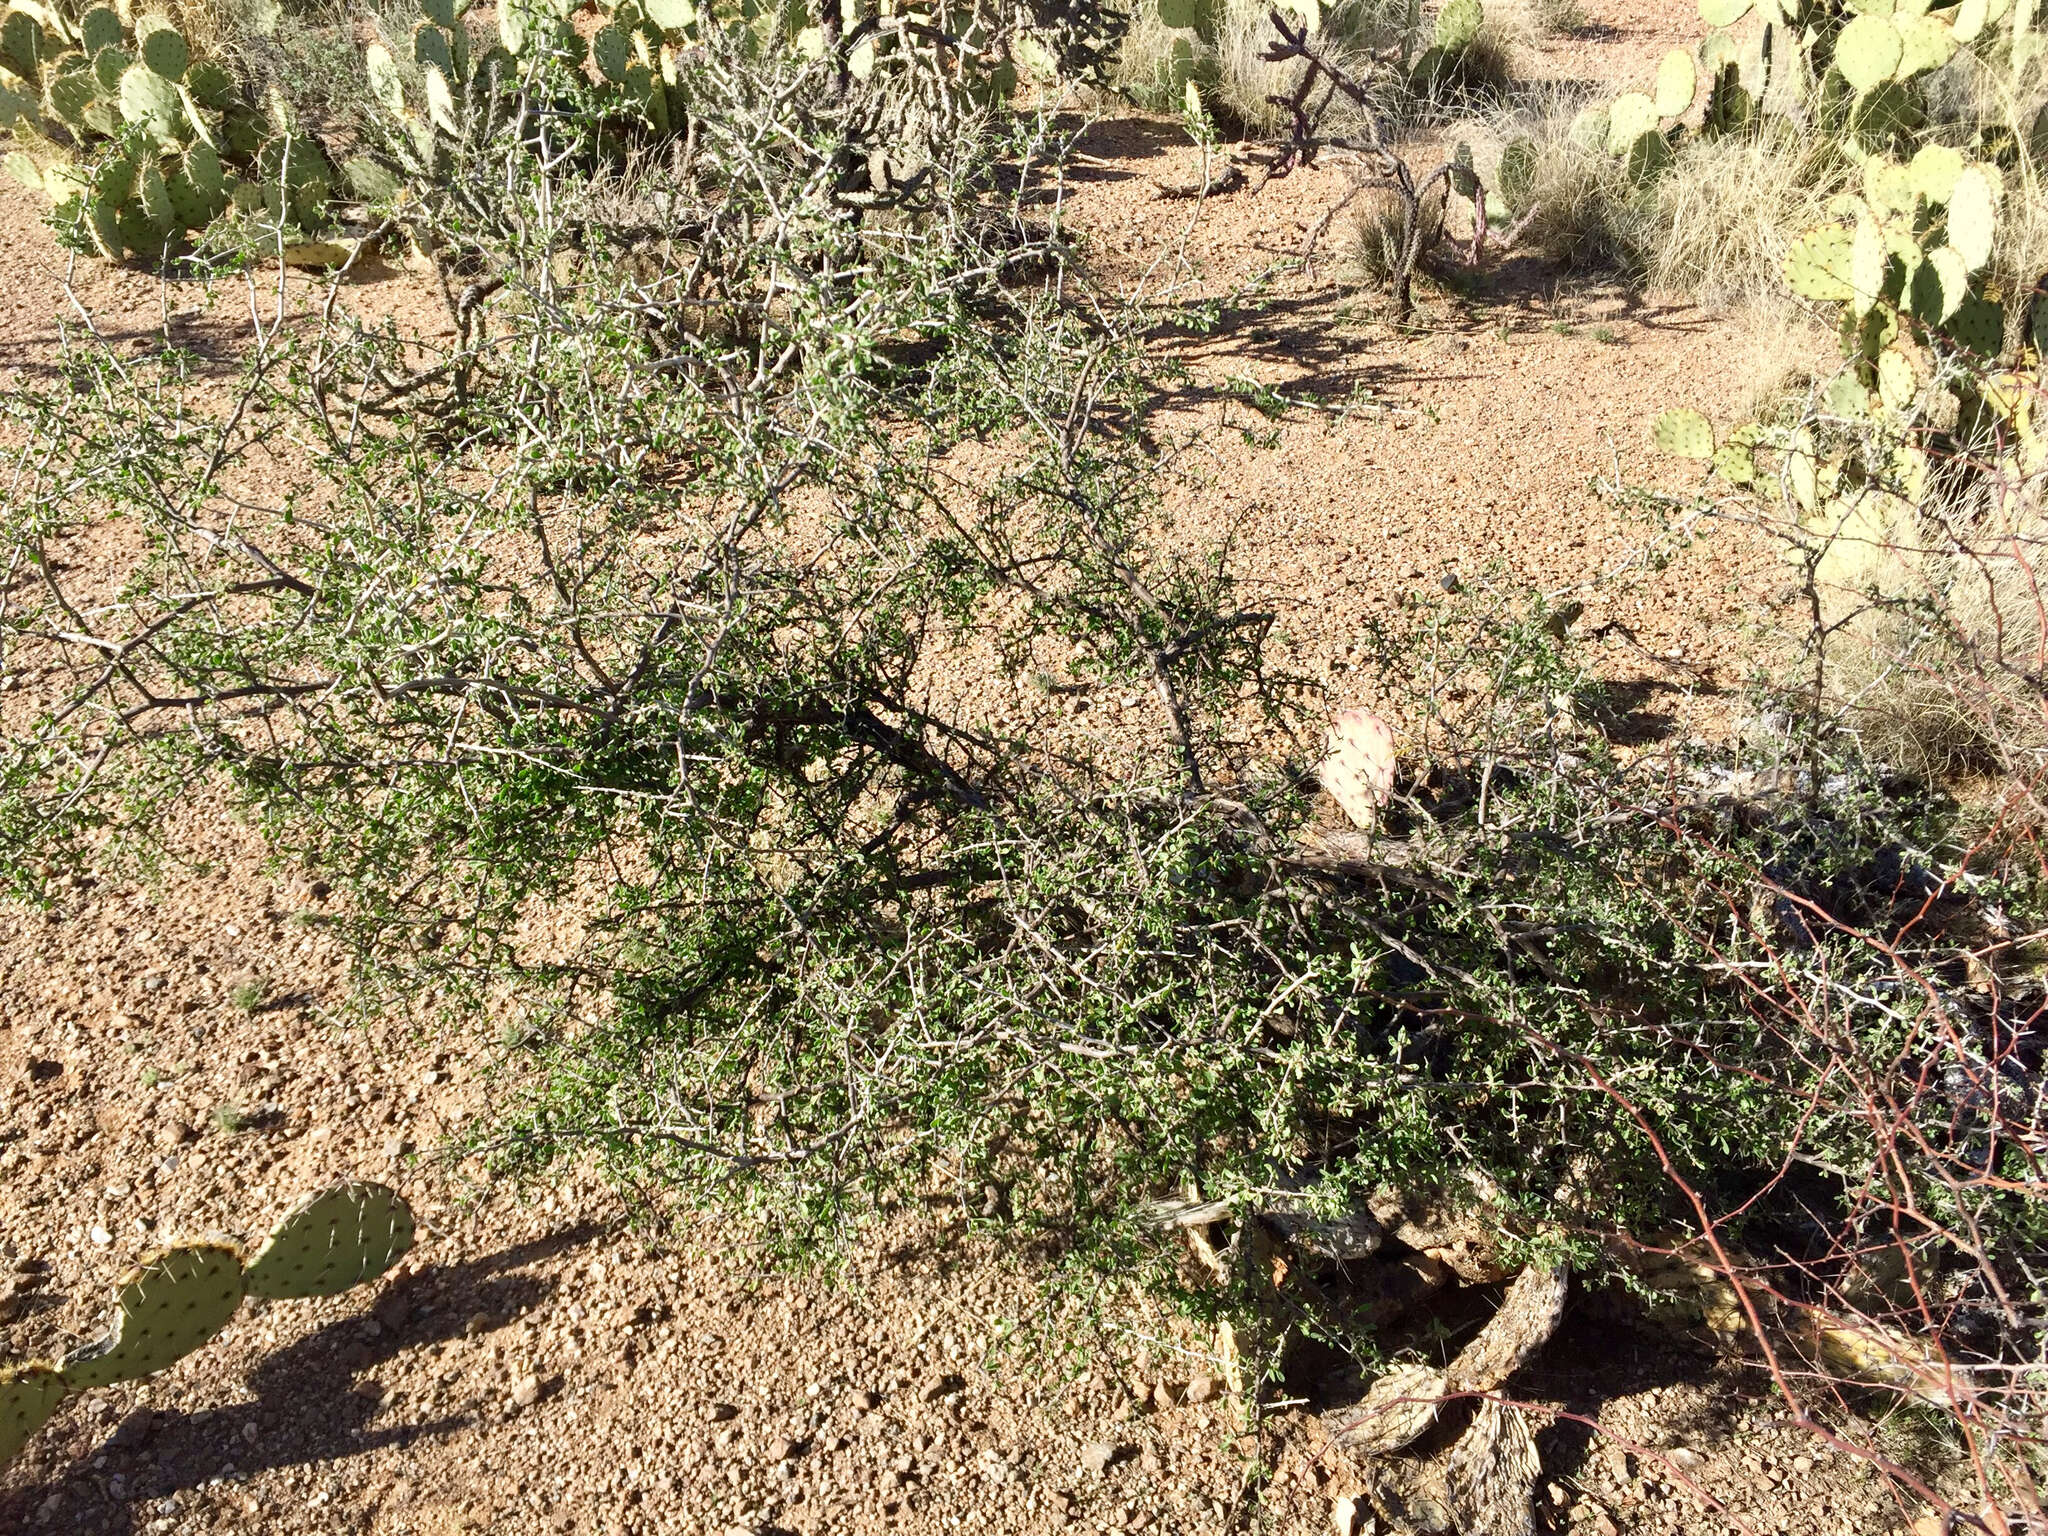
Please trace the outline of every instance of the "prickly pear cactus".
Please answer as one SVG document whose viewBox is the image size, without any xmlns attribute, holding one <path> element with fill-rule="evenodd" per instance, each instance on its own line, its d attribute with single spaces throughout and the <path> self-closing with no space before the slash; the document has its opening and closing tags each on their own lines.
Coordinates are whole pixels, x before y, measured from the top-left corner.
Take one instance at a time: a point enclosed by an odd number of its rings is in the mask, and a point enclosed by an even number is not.
<svg viewBox="0 0 2048 1536">
<path fill-rule="evenodd" d="M 1565 1267 L 1531 1265 L 1523 1269 L 1508 1288 L 1499 1311 L 1456 1358 L 1446 1374 L 1450 1391 L 1491 1392 L 1519 1370 L 1554 1334 L 1561 1320 L 1569 1287 L 1569 1271 Z"/>
<path fill-rule="evenodd" d="M 283 125 L 245 100 L 232 75 L 219 62 L 194 57 L 185 36 L 161 16 L 145 15 L 128 24 L 126 8 L 96 5 L 77 15 L 21 5 L 0 18 L 0 126 L 10 127 L 17 145 L 8 167 L 21 179 L 46 191 L 56 206 L 51 221 L 78 246 L 117 261 L 133 255 L 157 259 L 185 248 L 190 236 L 234 210 L 252 211 L 267 205 L 263 177 Z M 277 208 L 302 227 L 324 221 L 324 196 Z M 301 135 L 293 156 L 302 163 L 318 156 L 317 147 Z"/>
<path fill-rule="evenodd" d="M 42 1362 L 30 1362 L 0 1369 L 0 1467 L 11 1461 L 31 1437 L 54 1413 L 68 1391 L 65 1382 L 57 1368 Z"/>
<path fill-rule="evenodd" d="M 347 1181 L 307 1197 L 289 1210 L 246 1266 L 244 1281 L 247 1294 L 267 1298 L 329 1297 L 387 1271 L 413 1245 L 415 1229 L 410 1209 L 397 1193 L 377 1183 Z"/>
<path fill-rule="evenodd" d="M 1396 765 L 1396 747 L 1391 729 L 1378 717 L 1365 710 L 1349 709 L 1336 715 L 1329 732 L 1329 751 L 1319 771 L 1321 783 L 1360 830 L 1374 830 L 1393 793 Z"/>
<path fill-rule="evenodd" d="M 245 1295 L 273 1298 L 330 1296 L 385 1272 L 413 1243 L 416 1224 L 404 1199 L 374 1182 L 344 1181 L 303 1199 L 289 1211 L 246 1265 L 243 1248 L 231 1242 L 213 1241 L 169 1247 L 148 1258 L 117 1285 L 106 1335 L 51 1364 L 32 1362 L 0 1369 L 0 1467 L 5 1465 L 68 1394 L 152 1375 L 198 1349 L 225 1328 Z"/>
<path fill-rule="evenodd" d="M 209 1243 L 170 1248 L 149 1258 L 117 1286 L 108 1332 L 103 1338 L 64 1357 L 58 1367 L 68 1388 L 75 1391 L 138 1379 L 166 1368 L 212 1339 L 230 1321 L 244 1294 L 239 1250 L 226 1243 Z"/>
<path fill-rule="evenodd" d="M 1715 447 L 1711 426 L 1702 414 L 1689 408 L 1666 410 L 1657 419 L 1653 428 L 1653 437 L 1657 447 L 1663 452 L 1681 457 L 1704 460 L 1712 457 Z"/>
</svg>

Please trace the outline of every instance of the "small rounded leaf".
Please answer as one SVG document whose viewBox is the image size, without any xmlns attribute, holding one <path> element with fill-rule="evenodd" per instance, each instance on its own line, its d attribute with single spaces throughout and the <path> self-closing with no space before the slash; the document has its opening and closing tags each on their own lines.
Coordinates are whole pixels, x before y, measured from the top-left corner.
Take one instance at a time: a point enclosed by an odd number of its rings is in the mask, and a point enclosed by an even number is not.
<svg viewBox="0 0 2048 1536">
<path fill-rule="evenodd" d="M 1714 441 L 1710 424 L 1703 414 L 1688 407 L 1664 411 L 1653 425 L 1653 440 L 1660 451 L 1683 458 L 1706 460 L 1714 454 Z"/>
</svg>

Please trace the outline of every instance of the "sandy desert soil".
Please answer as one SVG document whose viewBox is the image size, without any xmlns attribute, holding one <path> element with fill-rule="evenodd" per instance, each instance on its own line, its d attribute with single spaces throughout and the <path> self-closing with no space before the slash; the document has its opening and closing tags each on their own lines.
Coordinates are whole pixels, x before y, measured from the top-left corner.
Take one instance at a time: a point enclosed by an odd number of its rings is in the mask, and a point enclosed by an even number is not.
<svg viewBox="0 0 2048 1536">
<path fill-rule="evenodd" d="M 387 1180 L 409 1193 L 423 1220 L 420 1246 L 389 1279 L 336 1300 L 248 1308 L 209 1349 L 156 1379 L 74 1401 L 0 1479 L 0 1530 L 71 1532 L 578 1532 L 1323 1531 L 1366 1473 L 1329 1445 L 1320 1415 L 1358 1395 L 1356 1377 L 1312 1359 L 1260 1415 L 1224 1392 L 1203 1338 L 1120 1290 L 1052 1300 L 1033 1260 L 986 1247 L 942 1208 L 905 1218 L 863 1246 L 837 1284 L 762 1274 L 709 1227 L 649 1238 L 589 1181 L 525 1191 L 478 1187 L 426 1156 L 477 1111 L 500 1025 L 477 1017 L 438 1032 L 352 1010 L 349 968 L 319 927 L 325 891 L 264 863 L 249 834 L 198 804 L 184 833 L 208 858 L 144 888 L 78 884 L 48 913 L 0 907 L 0 1332 L 9 1355 L 44 1355 L 95 1333 L 107 1285 L 141 1253 L 172 1234 L 259 1232 L 297 1192 L 338 1174 Z M 1218 334 L 1182 345 L 1193 383 L 1180 407 L 1204 432 L 1206 460 L 1174 510 L 1195 530 L 1234 534 L 1252 590 L 1278 608 L 1295 663 L 1325 680 L 1337 705 L 1370 694 L 1352 650 L 1360 626 L 1407 591 L 1499 572 L 1587 600 L 1586 628 L 1607 626 L 1616 676 L 1638 679 L 1668 731 L 1736 685 L 1783 582 L 1767 551 L 1720 531 L 1622 584 L 1594 579 L 1637 567 L 1655 529 L 1592 487 L 1615 468 L 1650 477 L 1643 424 L 1666 404 L 1729 412 L 1778 348 L 1733 318 L 1530 278 L 1504 298 L 1433 296 L 1416 335 L 1395 336 L 1325 266 L 1318 274 L 1229 306 Z M 1870 1474 L 1786 1421 L 1746 1370 L 1583 1296 L 1521 1392 L 1558 1416 L 1542 1436 L 1545 1516 L 1556 1530 L 1655 1533 L 1731 1528 L 1851 1535 L 1910 1522 Z M 1124 117 L 1097 128 L 1070 213 L 1104 272 L 1133 276 L 1182 235 L 1190 207 L 1155 195 L 1194 166 L 1171 126 Z M 1201 285 L 1227 295 L 1290 250 L 1344 184 L 1321 168 L 1208 205 L 1187 242 Z M 30 196 L 0 188 L 0 386 L 51 365 L 65 268 Z M 1690 6 L 1609 2 L 1581 33 L 1538 52 L 1558 78 L 1632 79 L 1691 27 Z M 232 304 L 207 315 L 189 288 L 81 264 L 76 293 L 108 333 L 140 346 L 165 323 L 234 335 Z M 437 325 L 430 294 L 400 271 L 370 275 L 350 301 Z M 1344 408 L 1266 419 L 1228 387 L 1235 377 Z"/>
</svg>

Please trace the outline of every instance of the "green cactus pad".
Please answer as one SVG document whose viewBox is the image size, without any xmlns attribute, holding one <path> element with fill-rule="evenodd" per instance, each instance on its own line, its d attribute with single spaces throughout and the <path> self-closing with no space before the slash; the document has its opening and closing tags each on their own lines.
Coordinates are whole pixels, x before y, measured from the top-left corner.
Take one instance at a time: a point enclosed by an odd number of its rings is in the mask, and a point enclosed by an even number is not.
<svg viewBox="0 0 2048 1536">
<path fill-rule="evenodd" d="M 385 109 L 396 115 L 402 115 L 405 110 L 405 96 L 402 78 L 395 59 L 381 43 L 372 42 L 364 48 L 362 57 L 372 93 Z"/>
<path fill-rule="evenodd" d="M 625 31 L 616 25 L 608 25 L 597 30 L 590 42 L 592 59 L 605 79 L 615 84 L 622 82 L 631 59 L 630 41 Z"/>
<path fill-rule="evenodd" d="M 1974 165 L 1959 172 L 1951 187 L 1948 202 L 1947 244 L 1960 254 L 1971 271 L 1980 270 L 1989 260 L 1993 249 L 1997 223 L 1997 195 L 1996 170 Z"/>
<path fill-rule="evenodd" d="M 1953 249 L 1943 246 L 1930 251 L 1913 273 L 1907 288 L 1906 299 L 1911 315 L 1927 324 L 1940 325 L 1956 312 L 1968 294 L 1969 272 L 1963 257 Z"/>
<path fill-rule="evenodd" d="M 1630 147 L 1626 157 L 1626 171 L 1631 180 L 1639 186 L 1646 186 L 1667 168 L 1673 160 L 1673 149 L 1663 133 L 1654 130 L 1641 135 Z"/>
<path fill-rule="evenodd" d="M 1656 420 L 1653 427 L 1653 439 L 1659 451 L 1675 456 L 1698 460 L 1708 460 L 1714 453 L 1713 433 L 1707 418 L 1698 411 L 1686 407 L 1664 411 Z"/>
<path fill-rule="evenodd" d="M 1851 239 L 1849 273 L 1850 296 L 1849 301 L 1856 313 L 1861 314 L 1885 296 L 1889 267 L 1889 254 L 1883 229 L 1870 216 L 1859 217 Z"/>
<path fill-rule="evenodd" d="M 106 1337 L 66 1356 L 58 1365 L 68 1389 L 77 1391 L 145 1377 L 165 1368 L 212 1339 L 232 1317 L 244 1294 L 240 1253 L 227 1243 L 205 1243 L 169 1249 L 147 1260 L 116 1287 L 113 1317 Z"/>
<path fill-rule="evenodd" d="M 1709 27 L 1724 28 L 1732 25 L 1748 14 L 1753 6 L 1753 0 L 1700 0 L 1699 15 Z"/>
<path fill-rule="evenodd" d="M 1611 115 L 1608 109 L 1596 105 L 1584 108 L 1574 116 L 1568 130 L 1569 140 L 1587 150 L 1598 151 L 1606 147 L 1611 127 Z"/>
<path fill-rule="evenodd" d="M 1863 173 L 1863 194 L 1870 207 L 1881 216 L 1913 213 L 1919 196 L 1919 191 L 1908 167 L 1891 161 L 1874 158 L 1865 162 Z"/>
<path fill-rule="evenodd" d="M 1879 356 L 1877 370 L 1878 392 L 1886 408 L 1895 413 L 1904 413 L 1912 403 L 1918 391 L 1918 377 L 1911 360 L 1894 347 L 1888 349 Z"/>
<path fill-rule="evenodd" d="M 1902 41 L 1902 56 L 1894 74 L 1900 81 L 1940 68 L 1951 59 L 1959 46 L 1951 28 L 1945 21 L 1926 15 L 1899 14 L 1892 19 Z"/>
<path fill-rule="evenodd" d="M 97 51 L 93 57 L 92 71 L 101 91 L 110 96 L 118 96 L 122 76 L 135 60 L 120 46 L 108 46 Z"/>
<path fill-rule="evenodd" d="M 1947 202 L 1955 182 L 1967 164 L 1960 151 L 1944 145 L 1926 145 L 1916 152 L 1906 168 L 1908 177 L 1915 191 L 1930 204 L 1943 204 Z"/>
<path fill-rule="evenodd" d="M 303 1199 L 280 1221 L 246 1268 L 248 1294 L 273 1298 L 330 1296 L 382 1273 L 412 1248 L 415 1226 L 409 1207 L 397 1193 L 374 1182 L 346 1181 Z"/>
<path fill-rule="evenodd" d="M 1645 93 L 1631 92 L 1618 97 L 1609 108 L 1606 146 L 1609 153 L 1618 157 L 1626 155 L 1642 136 L 1657 129 L 1661 120 L 1654 99 Z"/>
<path fill-rule="evenodd" d="M 175 82 L 183 77 L 191 61 L 189 48 L 183 36 L 167 22 L 146 20 L 137 26 L 137 50 L 141 63 L 165 80 Z"/>
<path fill-rule="evenodd" d="M 444 132 L 454 136 L 459 130 L 454 92 L 447 78 L 438 67 L 430 65 L 423 69 L 423 80 L 428 116 L 431 122 Z"/>
<path fill-rule="evenodd" d="M 455 0 L 421 0 L 420 9 L 423 16 L 440 26 L 453 30 L 457 25 Z"/>
<path fill-rule="evenodd" d="M 0 63 L 30 88 L 40 87 L 43 62 L 56 49 L 35 18 L 20 10 L 10 10 L 0 22 Z"/>
<path fill-rule="evenodd" d="M 1447 0 L 1437 14 L 1434 37 L 1435 45 L 1449 55 L 1456 55 L 1469 47 L 1479 33 L 1483 20 L 1482 0 Z"/>
<path fill-rule="evenodd" d="M 1673 49 L 1666 53 L 1658 68 L 1653 98 L 1657 110 L 1662 117 L 1679 117 L 1691 108 L 1697 86 L 1697 78 L 1691 55 L 1683 49 Z"/>
<path fill-rule="evenodd" d="M 186 151 L 184 173 L 201 197 L 218 210 L 224 204 L 226 196 L 226 178 L 224 168 L 217 152 L 212 146 L 197 142 Z"/>
<path fill-rule="evenodd" d="M 104 48 L 121 45 L 124 38 L 124 29 L 118 13 L 111 6 L 97 5 L 86 11 L 80 18 L 78 24 L 78 39 L 81 50 L 88 56 L 95 56 Z"/>
<path fill-rule="evenodd" d="M 46 100 L 53 115 L 75 130 L 83 127 L 86 114 L 98 91 L 98 82 L 94 74 L 86 70 L 52 75 L 46 89 Z"/>
<path fill-rule="evenodd" d="M 1834 65 L 1858 94 L 1867 93 L 1894 76 L 1903 56 L 1903 40 L 1889 16 L 1861 15 L 1851 20 L 1836 40 Z"/>
<path fill-rule="evenodd" d="M 694 25 L 697 19 L 697 9 L 691 0 L 644 0 L 643 10 L 649 21 L 665 32 L 680 32 Z"/>
<path fill-rule="evenodd" d="M 1725 31 L 1716 31 L 1709 34 L 1701 43 L 1698 50 L 1699 67 L 1710 77 L 1717 76 L 1722 70 L 1731 66 L 1739 66 L 1740 51 L 1733 37 Z"/>
<path fill-rule="evenodd" d="M 415 27 L 411 36 L 411 45 L 414 62 L 421 66 L 439 67 L 447 77 L 453 78 L 455 74 L 453 53 L 448 34 L 431 22 L 422 22 Z"/>
<path fill-rule="evenodd" d="M 509 52 L 516 56 L 524 52 L 534 33 L 534 20 L 521 0 L 505 0 L 497 7 L 497 21 L 500 41 Z"/>
<path fill-rule="evenodd" d="M 1703 125 L 1709 135 L 1733 134 L 1747 130 L 1757 119 L 1756 99 L 1740 82 L 1738 71 L 1731 67 L 1722 71 L 1715 79 L 1708 96 Z"/>
<path fill-rule="evenodd" d="M 44 185 L 42 170 L 39 164 L 25 152 L 17 150 L 8 153 L 1 164 L 14 179 L 32 191 L 41 191 Z"/>
<path fill-rule="evenodd" d="M 1963 301 L 1943 328 L 1948 337 L 1959 346 L 1985 359 L 1996 358 L 2003 348 L 2003 313 L 2001 307 L 1972 293 Z"/>
<path fill-rule="evenodd" d="M 39 1428 L 49 1419 L 66 1394 L 65 1382 L 55 1367 L 43 1362 L 28 1362 L 0 1369 L 0 1468 L 10 1462 Z"/>
<path fill-rule="evenodd" d="M 397 196 L 403 184 L 398 176 L 385 166 L 365 155 L 359 155 L 345 162 L 341 167 L 344 177 L 355 195 L 373 203 L 386 202 Z"/>
<path fill-rule="evenodd" d="M 1747 423 L 1731 432 L 1727 441 L 1714 454 L 1713 467 L 1720 476 L 1732 484 L 1745 487 L 1753 485 L 1757 477 L 1755 451 L 1762 438 L 1762 428 L 1754 423 Z"/>
<path fill-rule="evenodd" d="M 1198 24 L 1199 10 L 1196 0 L 1158 0 L 1157 13 L 1163 26 L 1176 29 L 1194 28 Z"/>
<path fill-rule="evenodd" d="M 190 97 L 200 105 L 214 111 L 225 111 L 240 104 L 240 97 L 233 77 L 223 66 L 208 60 L 201 60 L 191 65 L 186 72 L 183 85 Z"/>
<path fill-rule="evenodd" d="M 1854 369 L 1846 369 L 1832 377 L 1823 393 L 1823 402 L 1829 414 L 1851 420 L 1863 420 L 1869 416 L 1868 392 Z"/>
<path fill-rule="evenodd" d="M 124 120 L 140 127 L 160 145 L 175 141 L 184 122 L 183 104 L 174 84 L 141 63 L 130 67 L 122 76 L 119 94 L 120 109 Z"/>
<path fill-rule="evenodd" d="M 1870 153 L 1888 153 L 1901 139 L 1915 131 L 1925 118 L 1912 92 L 1895 80 L 1886 80 L 1857 99 L 1850 109 L 1849 125 L 1856 147 Z"/>
<path fill-rule="evenodd" d="M 1815 227 L 1796 239 L 1784 258 L 1783 272 L 1788 285 L 1799 295 L 1823 302 L 1844 302 L 1851 299 L 1850 267 L 1852 238 L 1848 229 L 1832 224 Z"/>
<path fill-rule="evenodd" d="M 1789 443 L 1783 457 L 1783 474 L 1785 487 L 1796 503 L 1808 512 L 1815 510 L 1819 497 L 1819 476 L 1811 433 L 1802 428 Z"/>
<path fill-rule="evenodd" d="M 156 227 L 167 230 L 177 226 L 177 218 L 171 202 L 167 185 L 159 167 L 153 163 L 145 163 L 138 173 L 136 194 L 143 211 Z"/>
</svg>

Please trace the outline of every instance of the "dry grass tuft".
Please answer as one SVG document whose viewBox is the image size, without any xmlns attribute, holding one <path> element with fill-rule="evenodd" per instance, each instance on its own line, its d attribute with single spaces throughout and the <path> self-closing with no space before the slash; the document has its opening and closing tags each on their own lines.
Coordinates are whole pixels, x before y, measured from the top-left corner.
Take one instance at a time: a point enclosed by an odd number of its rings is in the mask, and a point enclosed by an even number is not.
<svg viewBox="0 0 2048 1536">
<path fill-rule="evenodd" d="M 1262 55 L 1276 35 L 1271 23 L 1272 0 L 1214 0 L 1219 9 L 1213 45 L 1200 40 L 1193 29 L 1171 29 L 1161 25 L 1155 3 L 1137 5 L 1110 84 L 1147 110 L 1174 111 L 1180 106 L 1181 81 L 1192 76 L 1208 105 L 1239 127 L 1257 132 L 1281 127 L 1283 115 L 1268 98 L 1289 93 L 1299 75 L 1299 64 L 1270 64 Z M 1387 45 L 1397 34 L 1403 11 L 1384 0 L 1352 0 L 1325 9 L 1317 41 L 1330 58 L 1358 77 L 1387 88 L 1386 111 L 1398 108 L 1399 85 L 1368 74 L 1367 50 Z M 1333 117 L 1328 126 L 1341 133 L 1343 125 Z"/>
<path fill-rule="evenodd" d="M 1672 163 L 1646 195 L 1631 194 L 1615 207 L 1612 223 L 1630 266 L 1652 291 L 1683 295 L 1706 305 L 1729 305 L 1774 300 L 1783 294 L 1782 263 L 1786 249 L 1803 231 L 1827 218 L 1829 199 L 1856 184 L 1856 168 L 1826 141 L 1804 138 L 1787 125 L 1756 134 L 1684 141 Z"/>
<path fill-rule="evenodd" d="M 1979 494 L 1967 508 L 1914 508 L 1875 492 L 1850 516 L 1816 572 L 1824 620 L 1831 628 L 1828 656 L 1832 685 L 1846 722 L 1872 756 L 1933 782 L 1991 770 L 2034 777 L 2048 759 L 2048 726 L 2037 684 L 2048 661 L 2048 517 L 2039 476 L 2002 507 L 1995 495 Z"/>
<path fill-rule="evenodd" d="M 1445 137 L 1472 143 L 1478 172 L 1489 187 L 1498 186 L 1498 166 L 1503 147 L 1525 137 L 1535 151 L 1528 195 L 1509 213 L 1517 218 L 1528 207 L 1536 209 L 1521 237 L 1520 248 L 1574 270 L 1626 269 L 1634 252 L 1628 241 L 1628 205 L 1635 194 L 1617 161 L 1570 138 L 1570 125 L 1586 98 L 1567 88 L 1527 91 L 1518 104 L 1454 126 Z"/>
</svg>

